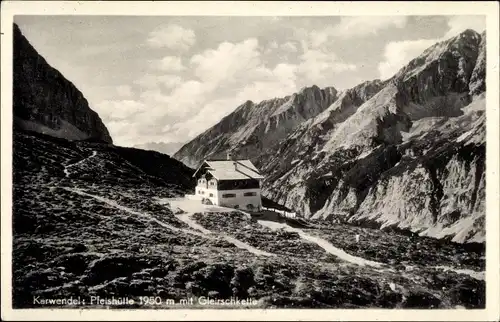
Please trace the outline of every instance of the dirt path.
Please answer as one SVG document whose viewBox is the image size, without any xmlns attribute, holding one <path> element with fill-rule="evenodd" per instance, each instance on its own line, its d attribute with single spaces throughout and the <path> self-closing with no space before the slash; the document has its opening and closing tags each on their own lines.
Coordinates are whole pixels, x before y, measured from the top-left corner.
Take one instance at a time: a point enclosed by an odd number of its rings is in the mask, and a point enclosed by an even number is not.
<svg viewBox="0 0 500 322">
<path fill-rule="evenodd" d="M 370 266 L 376 268 L 378 272 L 389 271 L 395 272 L 393 270 L 382 263 L 368 260 L 363 258 L 351 255 L 336 247 L 326 240 L 306 233 L 302 230 L 298 228 L 288 226 L 287 224 L 269 221 L 258 220 L 259 224 L 274 230 L 283 228 L 284 230 L 298 233 L 301 238 L 316 244 L 331 254 L 338 257 L 343 260 L 361 266 Z M 485 280 L 485 271 L 475 271 L 468 269 L 459 269 L 446 266 L 436 266 L 434 267 L 430 267 L 438 270 L 451 271 L 461 274 L 465 274 L 470 276 L 475 279 L 481 280 Z M 408 265 L 409 270 L 415 269 L 415 267 Z"/>
<path fill-rule="evenodd" d="M 220 236 L 230 243 L 241 249 L 246 250 L 258 256 L 262 256 L 273 257 L 278 255 L 260 250 L 248 244 L 228 235 L 222 233 L 210 231 L 192 219 L 192 215 L 195 213 L 205 213 L 206 211 L 227 212 L 235 211 L 232 209 L 222 207 L 206 206 L 197 201 L 180 198 L 173 198 L 171 199 L 161 200 L 160 203 L 169 203 L 172 209 L 178 208 L 187 212 L 179 214 L 175 214 L 177 218 L 185 223 L 191 228 L 199 231 L 209 237 L 213 235 Z"/>
<path fill-rule="evenodd" d="M 468 269 L 458 269 L 446 266 L 437 266 L 433 267 L 430 268 L 432 268 L 440 270 L 449 271 L 453 271 L 459 274 L 465 274 L 470 276 L 475 279 L 480 280 L 485 280 L 485 272 L 483 271 L 476 271 Z"/>
<path fill-rule="evenodd" d="M 204 209 L 199 207 L 204 205 L 195 206 L 191 205 L 182 208 L 183 201 L 179 199 L 173 200 L 172 204 L 181 209 L 186 208 L 193 211 L 175 215 L 180 220 L 186 224 L 192 229 L 179 228 L 168 224 L 157 219 L 149 214 L 140 212 L 119 204 L 115 201 L 107 198 L 87 193 L 77 188 L 53 187 L 64 189 L 68 191 L 92 198 L 118 209 L 155 222 L 164 227 L 173 231 L 182 232 L 213 240 L 218 235 L 230 243 L 255 255 L 259 256 L 274 257 L 278 255 L 263 251 L 256 248 L 231 236 L 206 229 L 191 218 L 193 214 L 197 212 L 204 213 Z M 283 229 L 290 232 L 296 232 L 303 239 L 316 244 L 321 247 L 327 252 L 347 262 L 361 266 L 370 266 L 376 268 L 382 268 L 384 264 L 348 254 L 343 250 L 336 247 L 326 240 L 306 233 L 302 229 L 291 227 L 286 224 L 275 222 L 262 220 L 258 220 L 258 223 L 273 230 Z M 447 271 L 448 270 L 454 271 L 460 274 L 466 274 L 476 279 L 481 280 L 485 280 L 485 271 L 480 272 L 467 269 L 460 269 L 444 266 L 436 266 L 431 268 Z"/>
<path fill-rule="evenodd" d="M 180 228 L 167 224 L 148 214 L 140 212 L 119 204 L 115 201 L 107 198 L 87 193 L 79 189 L 75 188 L 59 187 L 62 189 L 85 196 L 90 197 L 107 204 L 113 207 L 140 217 L 142 217 L 155 222 L 164 227 L 173 231 L 182 232 L 206 238 L 210 239 L 214 239 L 217 234 L 211 231 L 206 229 L 191 219 L 192 213 L 187 213 L 176 215 L 178 219 L 186 223 L 193 230 Z M 277 256 L 275 255 L 258 249 L 252 246 L 230 236 L 222 234 L 218 234 L 230 243 L 241 249 L 244 249 L 258 256 Z"/>
<path fill-rule="evenodd" d="M 237 247 L 241 249 L 244 249 L 258 256 L 274 257 L 278 256 L 275 254 L 266 252 L 258 249 L 233 237 L 226 235 L 222 235 L 223 238 Z"/>
<path fill-rule="evenodd" d="M 184 213 L 182 214 L 176 214 L 175 216 L 180 220 L 187 224 L 190 227 L 196 230 L 198 230 L 207 235 L 212 233 L 213 232 L 205 228 L 192 219 L 191 216 L 194 214 L 190 213 Z"/>
<path fill-rule="evenodd" d="M 95 151 L 92 151 L 92 155 L 77 162 L 69 165 L 66 165 L 63 171 L 64 171 L 66 177 L 68 177 L 70 173 L 69 170 L 70 168 L 78 165 L 96 156 L 97 155 L 97 151 L 93 150 Z"/>
<path fill-rule="evenodd" d="M 258 220 L 258 223 L 273 230 L 277 230 L 282 228 L 286 231 L 298 233 L 301 238 L 308 241 L 316 244 L 322 248 L 327 252 L 347 262 L 362 266 L 369 266 L 379 268 L 384 265 L 381 263 L 368 260 L 359 257 L 353 256 L 340 249 L 336 247 L 326 240 L 315 236 L 310 235 L 306 233 L 301 229 L 288 226 L 287 224 L 275 222 L 270 221 Z"/>
<path fill-rule="evenodd" d="M 182 232 L 198 236 L 205 237 L 205 234 L 197 231 L 175 227 L 159 220 L 156 218 L 146 213 L 139 212 L 125 206 L 120 205 L 115 201 L 110 199 L 95 195 L 87 193 L 77 188 L 72 188 L 62 187 L 60 188 L 75 193 L 85 196 L 93 198 L 99 201 L 107 204 L 113 207 L 137 216 L 142 217 L 155 222 L 164 227 L 173 231 Z"/>
</svg>

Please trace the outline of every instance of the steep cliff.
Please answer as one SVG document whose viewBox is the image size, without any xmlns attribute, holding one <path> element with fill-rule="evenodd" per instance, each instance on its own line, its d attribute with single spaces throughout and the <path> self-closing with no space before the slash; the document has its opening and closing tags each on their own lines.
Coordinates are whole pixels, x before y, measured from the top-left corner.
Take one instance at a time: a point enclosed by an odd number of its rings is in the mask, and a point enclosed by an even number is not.
<svg viewBox="0 0 500 322">
<path fill-rule="evenodd" d="M 473 31 L 467 30 L 458 36 L 432 46 L 402 69 L 382 87 L 380 91 L 355 108 L 351 107 L 340 119 L 327 111 L 305 123 L 280 143 L 274 159 L 268 154 L 261 155 L 258 163 L 266 175 L 265 195 L 311 218 L 330 218 L 385 227 L 395 226 L 435 237 L 450 238 L 457 242 L 484 241 L 484 210 L 485 118 L 484 81 L 485 69 L 484 58 L 485 38 Z"/>
<path fill-rule="evenodd" d="M 469 95 L 477 95 L 486 90 L 486 77 L 485 73 L 486 69 L 486 34 L 484 31 L 481 35 L 481 40 L 479 52 L 475 66 L 471 76 L 469 87 L 470 90 Z"/>
<path fill-rule="evenodd" d="M 301 123 L 319 114 L 332 104 L 337 99 L 337 90 L 332 87 L 321 89 L 316 86 L 304 88 L 299 92 L 287 97 L 266 100 L 257 104 L 248 101 L 241 105 L 232 113 L 225 117 L 217 124 L 203 133 L 181 148 L 173 157 L 192 167 L 196 167 L 199 163 L 208 157 L 225 157 L 226 152 L 231 151 L 234 157 L 254 158 L 283 139 Z"/>
<path fill-rule="evenodd" d="M 18 26 L 14 23 L 13 38 L 13 107 L 14 125 L 20 128 L 70 140 L 92 139 L 112 143 L 112 139 L 107 129 L 98 115 L 90 108 L 86 99 L 78 89 L 58 71 L 50 66 L 43 57 L 39 55 L 29 42 L 22 34 Z"/>
</svg>

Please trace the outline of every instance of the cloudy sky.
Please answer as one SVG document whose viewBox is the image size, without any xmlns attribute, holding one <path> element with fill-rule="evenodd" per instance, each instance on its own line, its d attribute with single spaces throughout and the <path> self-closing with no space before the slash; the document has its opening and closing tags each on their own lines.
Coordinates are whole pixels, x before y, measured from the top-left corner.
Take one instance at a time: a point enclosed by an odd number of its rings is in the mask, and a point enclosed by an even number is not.
<svg viewBox="0 0 500 322">
<path fill-rule="evenodd" d="M 117 16 L 16 16 L 14 20 L 27 38 L 42 56 L 80 89 L 88 100 L 92 109 L 99 113 L 117 145 L 130 146 L 152 142 L 186 142 L 216 123 L 246 100 L 258 101 L 292 94 L 307 85 L 332 86 L 338 89 L 346 89 L 366 80 L 389 78 L 401 67 L 436 41 L 451 37 L 468 28 L 481 32 L 485 29 L 485 16 L 466 16 L 314 17 L 231 17 L 167 16 L 163 17 Z"/>
</svg>

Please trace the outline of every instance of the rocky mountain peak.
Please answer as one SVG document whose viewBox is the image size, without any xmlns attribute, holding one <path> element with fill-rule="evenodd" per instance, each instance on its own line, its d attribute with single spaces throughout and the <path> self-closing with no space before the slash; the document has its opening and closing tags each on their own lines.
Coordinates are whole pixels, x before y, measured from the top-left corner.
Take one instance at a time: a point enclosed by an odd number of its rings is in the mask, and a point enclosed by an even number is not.
<svg viewBox="0 0 500 322">
<path fill-rule="evenodd" d="M 320 89 L 317 85 L 314 85 L 310 86 L 305 86 L 301 88 L 297 94 L 307 95 L 309 93 L 319 92 L 320 90 Z"/>
<path fill-rule="evenodd" d="M 209 157 L 224 157 L 226 152 L 231 150 L 234 156 L 242 158 L 254 158 L 258 156 L 263 148 L 272 146 L 284 138 L 303 122 L 314 117 L 329 107 L 337 98 L 337 91 L 333 86 L 321 89 L 316 85 L 305 87 L 292 95 L 284 97 L 265 100 L 256 104 L 248 101 L 236 108 L 234 112 L 223 118 L 219 123 L 198 136 L 179 150 L 174 157 L 190 166 L 195 167 L 203 160 Z M 211 142 L 206 144 L 201 142 Z"/>
<path fill-rule="evenodd" d="M 431 68 L 438 64 L 438 72 L 451 72 L 460 73 L 461 77 L 464 81 L 469 77 L 478 55 L 481 36 L 475 31 L 469 29 L 447 40 L 439 42 L 428 48 L 420 55 L 411 61 L 394 76 L 395 81 L 405 81 L 420 74 Z"/>
<path fill-rule="evenodd" d="M 248 100 L 242 105 L 245 106 L 250 106 L 254 105 L 254 102 L 250 100 Z"/>
<path fill-rule="evenodd" d="M 341 220 L 385 226 L 393 225 L 435 237 L 448 236 L 457 242 L 480 241 L 485 237 L 482 223 L 484 203 L 484 185 L 484 114 L 485 38 L 473 31 L 467 30 L 459 35 L 430 47 L 400 70 L 394 77 L 384 82 L 377 80 L 363 83 L 341 92 L 337 100 L 323 112 L 299 126 L 273 149 L 263 151 L 257 162 L 265 175 L 264 187 L 266 196 L 308 217 Z M 455 194 L 457 184 L 463 188 L 459 202 Z"/>
<path fill-rule="evenodd" d="M 316 85 L 314 85 L 310 86 L 302 87 L 298 92 L 293 95 L 298 96 L 303 96 L 307 98 L 317 99 L 329 97 L 336 97 L 338 91 L 333 87 L 332 86 L 328 87 L 326 87 L 322 89 Z"/>
<path fill-rule="evenodd" d="M 13 112 L 15 126 L 23 129 L 70 140 L 80 140 L 89 139 L 112 143 L 112 139 L 107 129 L 97 113 L 90 108 L 87 100 L 79 90 L 57 70 L 50 66 L 42 56 L 38 53 L 24 36 L 18 26 L 14 23 L 13 30 L 13 40 L 14 44 L 13 53 Z"/>
<path fill-rule="evenodd" d="M 321 89 L 316 85 L 314 84 L 310 86 L 304 86 L 298 91 L 301 92 L 302 92 L 310 90 L 317 90 Z"/>
</svg>

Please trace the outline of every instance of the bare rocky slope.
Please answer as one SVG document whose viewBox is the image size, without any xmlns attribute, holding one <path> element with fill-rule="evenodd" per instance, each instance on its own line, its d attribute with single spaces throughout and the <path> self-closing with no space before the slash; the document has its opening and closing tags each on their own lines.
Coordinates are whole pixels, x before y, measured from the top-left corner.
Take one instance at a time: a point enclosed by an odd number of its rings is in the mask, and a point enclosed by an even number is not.
<svg viewBox="0 0 500 322">
<path fill-rule="evenodd" d="M 74 140 L 86 139 L 90 138 L 113 143 L 107 129 L 96 112 L 90 108 L 87 101 L 81 92 L 57 70 L 51 67 L 22 34 L 18 26 L 14 23 L 13 30 L 13 103 L 14 107 L 13 114 L 16 125 L 24 129 L 58 137 Z"/>
<path fill-rule="evenodd" d="M 481 35 L 468 29 L 459 35 L 430 47 L 400 70 L 389 80 L 382 82 L 378 80 L 366 82 L 339 94 L 336 100 L 323 111 L 295 126 L 288 135 L 277 143 L 239 156 L 251 158 L 266 176 L 264 192 L 267 197 L 312 219 L 332 219 L 385 228 L 390 227 L 409 230 L 434 237 L 451 239 L 456 242 L 484 242 L 485 174 L 485 34 Z M 222 141 L 212 132 L 223 124 L 230 129 L 231 119 L 236 128 L 244 127 L 245 119 L 237 117 L 237 110 L 213 128 L 186 145 L 190 151 L 209 151 Z M 209 156 L 202 153 L 197 155 L 196 160 Z M 222 148 L 231 149 L 226 143 Z M 260 140 L 253 145 L 259 146 Z"/>
<path fill-rule="evenodd" d="M 203 133 L 187 144 L 174 154 L 175 158 L 194 168 L 198 166 L 202 161 L 208 157 L 216 158 L 225 157 L 227 152 L 231 151 L 234 157 L 257 157 L 260 153 L 283 139 L 300 124 L 304 121 L 321 113 L 337 99 L 337 90 L 332 87 L 321 89 L 316 86 L 302 88 L 299 92 L 287 97 L 267 100 L 256 104 L 250 101 L 245 102 L 232 113 L 225 117 L 217 124 Z"/>
</svg>

